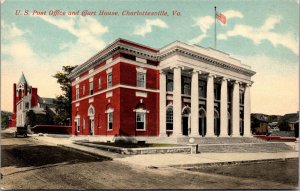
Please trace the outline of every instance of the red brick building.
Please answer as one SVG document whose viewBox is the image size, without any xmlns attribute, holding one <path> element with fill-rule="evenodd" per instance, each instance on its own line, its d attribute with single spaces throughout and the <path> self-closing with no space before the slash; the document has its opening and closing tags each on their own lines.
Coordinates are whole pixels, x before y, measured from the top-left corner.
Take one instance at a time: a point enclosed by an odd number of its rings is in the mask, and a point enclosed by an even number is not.
<svg viewBox="0 0 300 191">
<path fill-rule="evenodd" d="M 255 74 L 249 67 L 232 58 L 227 54 L 211 49 L 205 49 L 201 47 L 185 44 L 177 41 L 166 46 L 161 49 L 157 49 L 122 39 L 118 39 L 84 63 L 74 69 L 69 76 L 72 83 L 72 133 L 76 135 L 123 136 L 135 136 L 139 137 L 160 136 L 164 137 L 171 134 L 175 136 L 250 136 L 250 92 L 249 88 L 252 83 L 251 76 Z"/>
</svg>

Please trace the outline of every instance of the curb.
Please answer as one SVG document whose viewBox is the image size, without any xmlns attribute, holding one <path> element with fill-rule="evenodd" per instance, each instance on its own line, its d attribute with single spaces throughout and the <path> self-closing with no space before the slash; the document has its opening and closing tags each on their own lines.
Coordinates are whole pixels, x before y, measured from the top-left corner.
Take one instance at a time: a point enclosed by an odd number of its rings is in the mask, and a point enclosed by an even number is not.
<svg viewBox="0 0 300 191">
<path fill-rule="evenodd" d="M 98 158 L 99 157 L 103 158 L 107 160 L 113 160 L 113 158 L 106 156 L 102 155 L 89 151 L 76 148 L 60 144 L 58 144 L 56 145 L 64 148 L 68 148 L 68 149 L 84 153 L 86 153 L 93 156 L 94 157 Z"/>
<path fill-rule="evenodd" d="M 221 166 L 231 165 L 248 164 L 260 163 L 271 162 L 282 162 L 293 159 L 297 159 L 299 157 L 290 157 L 288 158 L 269 159 L 265 159 L 253 160 L 233 161 L 221 162 L 201 163 L 190 164 L 174 165 L 168 165 L 168 167 L 181 168 L 185 168 L 183 169 L 190 168 L 204 167 Z"/>
</svg>

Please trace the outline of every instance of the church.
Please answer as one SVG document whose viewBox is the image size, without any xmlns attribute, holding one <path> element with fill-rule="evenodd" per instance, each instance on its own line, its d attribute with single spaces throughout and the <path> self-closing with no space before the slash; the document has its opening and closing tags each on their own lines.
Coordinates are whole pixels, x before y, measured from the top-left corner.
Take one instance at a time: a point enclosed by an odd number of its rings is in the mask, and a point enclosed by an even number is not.
<svg viewBox="0 0 300 191">
<path fill-rule="evenodd" d="M 55 98 L 50 98 L 40 97 L 38 94 L 38 89 L 30 86 L 23 72 L 17 84 L 15 82 L 13 85 L 13 112 L 11 121 L 10 126 L 12 127 L 29 125 L 26 120 L 27 113 L 32 110 L 36 117 L 36 124 L 42 124 L 44 123 L 48 125 L 50 117 L 56 114 L 55 109 L 55 104 L 54 106 Z M 47 112 L 53 115 L 46 115 Z"/>
<path fill-rule="evenodd" d="M 214 49 L 191 45 L 177 41 L 158 49 L 123 39 L 118 39 L 74 69 L 69 76 L 72 83 L 72 135 L 88 135 L 94 137 L 114 137 L 123 136 L 148 138 L 153 137 L 251 137 L 250 127 L 251 123 L 250 118 L 251 109 L 250 105 L 250 91 L 252 83 L 251 78 L 255 73 L 250 67 L 226 53 Z"/>
</svg>

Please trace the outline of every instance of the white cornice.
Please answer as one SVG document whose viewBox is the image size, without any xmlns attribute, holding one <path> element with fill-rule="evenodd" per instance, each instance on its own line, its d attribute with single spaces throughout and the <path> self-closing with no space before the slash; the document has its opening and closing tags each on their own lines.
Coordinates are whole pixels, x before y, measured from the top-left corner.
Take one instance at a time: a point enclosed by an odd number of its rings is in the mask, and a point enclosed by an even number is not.
<svg viewBox="0 0 300 191">
<path fill-rule="evenodd" d="M 103 62 L 110 58 L 116 53 L 124 53 L 133 54 L 139 57 L 139 58 L 153 60 L 158 60 L 158 54 L 149 50 L 144 49 L 133 46 L 132 45 L 128 45 L 119 41 L 115 41 L 110 45 L 106 48 L 101 51 L 79 66 L 74 69 L 70 74 L 68 77 L 72 79 L 78 76 L 86 71 L 91 69 L 98 64 Z"/>
<path fill-rule="evenodd" d="M 223 68 L 223 69 L 230 70 L 236 72 L 242 73 L 248 76 L 251 76 L 255 74 L 255 72 L 251 70 L 249 66 L 243 65 L 238 60 L 231 58 L 228 54 L 224 53 L 223 57 L 229 57 L 225 60 L 229 61 L 233 61 L 231 63 L 227 62 L 224 61 L 217 58 L 206 55 L 203 54 L 197 51 L 188 49 L 186 47 L 178 46 L 181 44 L 173 44 L 172 46 L 168 48 L 166 47 L 160 54 L 160 61 L 162 61 L 174 55 L 181 55 L 196 60 L 212 65 Z M 223 53 L 218 52 L 219 55 Z"/>
<path fill-rule="evenodd" d="M 105 61 L 110 58 L 117 53 L 125 53 L 133 55 L 142 59 L 146 59 L 150 60 L 159 61 L 165 60 L 170 57 L 174 55 L 179 55 L 191 58 L 195 60 L 198 60 L 207 64 L 219 67 L 224 69 L 229 70 L 236 72 L 241 73 L 247 76 L 252 76 L 256 73 L 251 70 L 249 66 L 242 64 L 239 60 L 232 58 L 229 54 L 213 49 L 200 47 L 195 45 L 191 45 L 177 41 L 166 46 L 161 48 L 159 52 L 155 52 L 145 49 L 150 48 L 136 43 L 121 39 L 117 39 L 117 40 L 95 55 L 81 65 L 75 68 L 68 77 L 71 79 L 73 79 L 77 77 L 81 74 L 93 68 L 100 63 Z M 131 43 L 136 45 L 132 45 L 122 42 L 122 40 Z M 149 64 L 145 64 L 145 65 L 153 66 Z M 136 46 L 146 47 L 142 48 Z"/>
</svg>

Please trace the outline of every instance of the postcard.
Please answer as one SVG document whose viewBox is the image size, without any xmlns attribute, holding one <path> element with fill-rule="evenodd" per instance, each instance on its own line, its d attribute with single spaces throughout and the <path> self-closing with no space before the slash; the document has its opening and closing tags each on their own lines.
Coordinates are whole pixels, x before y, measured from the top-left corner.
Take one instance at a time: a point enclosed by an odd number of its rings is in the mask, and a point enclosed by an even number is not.
<svg viewBox="0 0 300 191">
<path fill-rule="evenodd" d="M 299 153 L 299 0 L 245 1 L 227 0 L 223 1 L 209 0 L 123 0 L 119 1 L 99 0 L 67 0 L 61 1 L 39 0 L 1 0 L 1 189 L 154 189 L 298 189 Z"/>
</svg>

